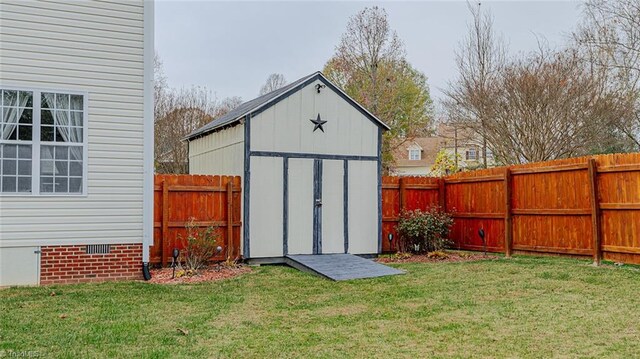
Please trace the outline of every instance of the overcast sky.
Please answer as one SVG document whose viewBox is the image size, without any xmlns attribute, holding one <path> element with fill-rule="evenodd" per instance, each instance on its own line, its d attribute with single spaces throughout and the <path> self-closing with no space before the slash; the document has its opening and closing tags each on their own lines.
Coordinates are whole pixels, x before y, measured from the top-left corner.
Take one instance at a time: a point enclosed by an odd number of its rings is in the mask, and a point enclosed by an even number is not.
<svg viewBox="0 0 640 359">
<path fill-rule="evenodd" d="M 246 101 L 254 98 L 270 73 L 282 73 L 289 82 L 321 69 L 333 53 L 350 16 L 367 6 L 377 5 L 387 10 L 391 24 L 405 44 L 408 59 L 412 65 L 426 74 L 434 98 L 440 98 L 442 89 L 455 77 L 454 52 L 465 33 L 470 17 L 466 3 L 462 1 L 388 2 L 244 2 L 176 1 L 158 0 L 156 4 L 155 34 L 156 50 L 162 58 L 169 85 L 177 87 L 196 85 L 205 86 L 214 91 L 217 97 L 240 96 Z M 580 16 L 580 3 L 575 1 L 484 2 L 482 6 L 491 10 L 495 18 L 495 28 L 508 42 L 512 53 L 536 50 L 538 38 L 545 38 L 552 47 L 559 47 L 567 41 Z"/>
</svg>

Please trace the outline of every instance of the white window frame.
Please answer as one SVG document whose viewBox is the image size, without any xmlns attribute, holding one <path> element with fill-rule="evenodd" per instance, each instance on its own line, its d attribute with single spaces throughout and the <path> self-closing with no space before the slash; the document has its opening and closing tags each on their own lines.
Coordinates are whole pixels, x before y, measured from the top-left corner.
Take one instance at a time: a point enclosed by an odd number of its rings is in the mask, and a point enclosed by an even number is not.
<svg viewBox="0 0 640 359">
<path fill-rule="evenodd" d="M 7 86 L 1 85 L 0 90 L 22 91 L 33 92 L 32 139 L 30 143 L 32 147 L 32 189 L 31 193 L 19 192 L 0 192 L 0 197 L 86 197 L 88 193 L 88 92 L 68 89 L 56 89 L 36 88 Z M 64 142 L 46 142 L 41 141 L 41 95 L 43 92 L 73 95 L 78 95 L 83 97 L 83 141 L 81 146 L 83 150 L 82 187 L 81 193 L 58 193 L 40 192 L 40 163 L 41 145 L 58 145 L 65 146 Z M 25 145 L 27 141 L 13 140 L 0 140 L 0 143 L 7 144 Z"/>
<path fill-rule="evenodd" d="M 473 161 L 477 161 L 479 158 L 479 154 L 477 149 L 473 147 L 472 147 L 467 150 L 467 160 Z M 473 156 L 471 155 L 472 153 L 473 151 Z"/>
<path fill-rule="evenodd" d="M 493 152 L 488 148 L 486 148 L 485 153 L 485 157 L 488 159 L 493 159 Z"/>
<path fill-rule="evenodd" d="M 414 149 L 409 149 L 409 160 L 417 160 L 415 161 L 421 160 L 421 151 L 422 150 L 413 148 Z M 412 158 L 412 153 L 414 153 L 417 152 L 417 158 Z"/>
</svg>

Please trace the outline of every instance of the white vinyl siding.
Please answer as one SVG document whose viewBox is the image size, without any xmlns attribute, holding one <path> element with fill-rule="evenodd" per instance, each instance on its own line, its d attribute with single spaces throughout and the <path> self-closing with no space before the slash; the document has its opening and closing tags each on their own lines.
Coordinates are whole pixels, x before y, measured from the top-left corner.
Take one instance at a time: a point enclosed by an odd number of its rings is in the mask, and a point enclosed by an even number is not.
<svg viewBox="0 0 640 359">
<path fill-rule="evenodd" d="M 144 7 L 142 1 L 97 2 L 39 1 L 3 0 L 0 4 L 0 87 L 33 88 L 55 92 L 82 91 L 87 94 L 86 196 L 0 196 L 0 247 L 111 243 L 142 243 L 143 171 L 144 58 L 143 53 Z"/>
</svg>

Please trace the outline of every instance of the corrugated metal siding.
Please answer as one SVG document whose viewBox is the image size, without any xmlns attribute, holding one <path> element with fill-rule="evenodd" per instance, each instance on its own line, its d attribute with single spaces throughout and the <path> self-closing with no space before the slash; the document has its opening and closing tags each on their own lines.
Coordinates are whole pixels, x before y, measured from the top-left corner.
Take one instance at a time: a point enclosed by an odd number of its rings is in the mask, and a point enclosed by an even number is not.
<svg viewBox="0 0 640 359">
<path fill-rule="evenodd" d="M 244 125 L 237 125 L 225 130 L 212 133 L 208 135 L 189 142 L 189 174 L 232 175 L 243 176 L 244 170 Z"/>
<path fill-rule="evenodd" d="M 94 1 L 88 2 L 3 0 L 0 4 L 0 84 L 17 87 L 87 91 L 89 95 L 88 192 L 86 197 L 59 196 L 55 197 L 0 197 L 0 246 L 107 243 L 140 243 L 142 238 L 143 138 L 143 68 L 143 1 Z"/>
</svg>

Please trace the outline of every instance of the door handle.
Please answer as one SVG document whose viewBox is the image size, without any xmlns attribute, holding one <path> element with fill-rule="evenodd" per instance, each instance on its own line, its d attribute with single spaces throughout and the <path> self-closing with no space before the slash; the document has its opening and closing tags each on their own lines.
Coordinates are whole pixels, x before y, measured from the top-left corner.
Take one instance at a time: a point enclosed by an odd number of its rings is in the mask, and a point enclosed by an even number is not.
<svg viewBox="0 0 640 359">
<path fill-rule="evenodd" d="M 320 199 L 316 199 L 315 201 L 315 205 L 319 207 L 320 206 L 322 206 L 322 200 Z"/>
</svg>

